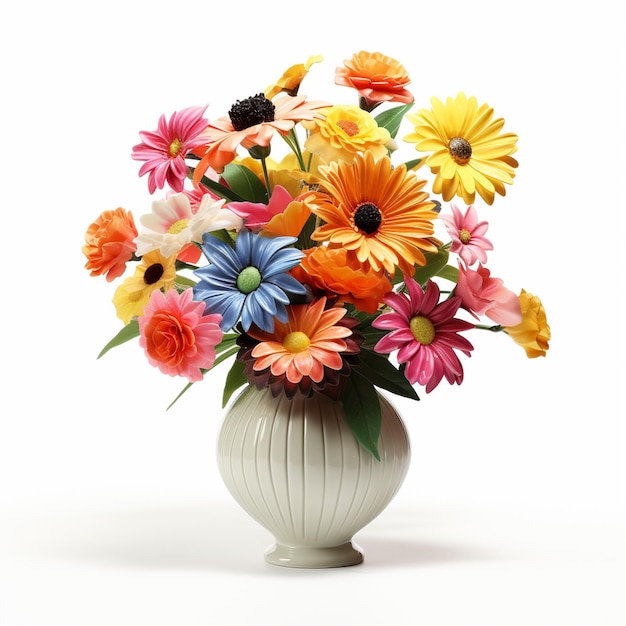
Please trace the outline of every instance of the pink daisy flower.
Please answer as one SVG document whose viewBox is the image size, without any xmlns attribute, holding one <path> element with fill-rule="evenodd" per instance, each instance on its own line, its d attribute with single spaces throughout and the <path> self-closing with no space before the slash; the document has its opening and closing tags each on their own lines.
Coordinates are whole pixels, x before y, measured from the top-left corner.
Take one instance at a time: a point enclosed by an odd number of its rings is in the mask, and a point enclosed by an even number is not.
<svg viewBox="0 0 626 626">
<path fill-rule="evenodd" d="M 478 221 L 477 213 L 473 205 L 468 206 L 464 215 L 456 205 L 451 204 L 452 215 L 444 214 L 440 216 L 447 228 L 448 233 L 452 240 L 450 252 L 457 253 L 464 262 L 469 266 L 473 265 L 477 260 L 485 264 L 487 260 L 486 251 L 493 250 L 493 245 L 484 235 L 488 228 L 488 223 L 484 221 Z"/>
<path fill-rule="evenodd" d="M 459 263 L 459 272 L 458 281 L 454 291 L 455 295 L 461 298 L 463 308 L 467 310 L 475 317 L 485 315 L 496 323 L 505 326 L 514 326 L 522 322 L 521 306 L 517 294 L 505 287 L 502 279 L 491 277 L 489 270 L 481 265 L 475 270 L 470 269 Z"/>
<path fill-rule="evenodd" d="M 392 308 L 393 312 L 382 314 L 371 323 L 377 328 L 391 331 L 377 342 L 374 349 L 380 353 L 390 353 L 397 350 L 397 361 L 401 364 L 406 364 L 404 374 L 411 384 L 419 383 L 424 386 L 427 394 L 437 386 L 444 376 L 450 384 L 461 384 L 463 377 L 463 368 L 455 350 L 459 350 L 469 357 L 473 346 L 468 340 L 457 333 L 474 328 L 471 323 L 454 317 L 461 304 L 461 298 L 451 297 L 439 303 L 440 291 L 436 283 L 429 281 L 424 291 L 413 278 L 404 277 L 408 293 L 391 293 L 384 297 L 385 304 Z"/>
<path fill-rule="evenodd" d="M 189 288 L 179 294 L 175 289 L 168 290 L 165 294 L 159 290 L 155 290 L 138 321 L 140 332 L 140 345 L 144 350 L 150 364 L 158 368 L 163 374 L 186 377 L 192 383 L 203 379 L 203 371 L 212 367 L 216 357 L 215 346 L 221 341 L 223 334 L 220 327 L 221 315 L 217 314 L 204 315 L 205 303 L 192 300 L 193 289 Z"/>
<path fill-rule="evenodd" d="M 140 177 L 148 173 L 148 187 L 151 194 L 164 187 L 166 182 L 176 192 L 182 192 L 187 172 L 186 155 L 195 148 L 203 144 L 205 140 L 199 136 L 207 127 L 209 122 L 203 117 L 206 107 L 193 106 L 174 113 L 168 122 L 163 114 L 160 118 L 157 130 L 153 131 L 143 131 L 139 133 L 142 143 L 135 145 L 132 150 L 132 159 L 145 162 L 141 167 L 139 173 Z"/>
</svg>

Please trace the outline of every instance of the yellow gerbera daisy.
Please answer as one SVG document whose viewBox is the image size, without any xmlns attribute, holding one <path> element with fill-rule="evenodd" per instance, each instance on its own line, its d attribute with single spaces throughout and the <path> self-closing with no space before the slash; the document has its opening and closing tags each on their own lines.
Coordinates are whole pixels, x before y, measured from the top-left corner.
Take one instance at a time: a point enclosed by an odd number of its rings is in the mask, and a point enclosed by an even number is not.
<svg viewBox="0 0 626 626">
<path fill-rule="evenodd" d="M 321 167 L 323 191 L 312 193 L 304 198 L 309 207 L 324 223 L 313 232 L 312 239 L 318 241 L 327 241 L 331 247 L 344 247 L 348 252 L 348 262 L 355 267 L 370 268 L 377 272 L 385 270 L 392 274 L 398 266 L 405 275 L 413 275 L 415 265 L 424 265 L 426 261 L 422 251 L 434 252 L 438 249 L 430 239 L 434 231 L 434 222 L 438 214 L 434 210 L 435 204 L 428 200 L 428 194 L 422 189 L 427 181 L 419 179 L 403 165 L 393 167 L 388 155 L 376 161 L 370 153 L 356 155 L 352 164 L 337 162 Z"/>
<path fill-rule="evenodd" d="M 455 98 L 447 97 L 445 104 L 435 97 L 431 98 L 432 110 L 424 109 L 406 116 L 415 127 L 414 132 L 405 136 L 404 140 L 410 143 L 416 143 L 416 149 L 421 152 L 431 152 L 425 162 L 436 176 L 432 192 L 442 195 L 444 201 L 449 201 L 456 195 L 462 198 L 467 205 L 473 204 L 477 192 L 488 205 L 493 204 L 495 193 L 505 196 L 505 184 L 512 184 L 518 162 L 510 156 L 517 150 L 517 135 L 510 133 L 499 134 L 505 122 L 502 118 L 493 120 L 493 109 L 486 104 L 479 105 L 475 97 L 468 98 L 461 91 Z"/>
<path fill-rule="evenodd" d="M 174 287 L 176 275 L 176 254 L 165 258 L 158 249 L 144 255 L 140 264 L 136 267 L 134 275 L 126 279 L 116 290 L 113 297 L 113 303 L 116 309 L 117 316 L 127 325 L 133 317 L 141 315 L 150 298 L 153 291 L 160 288 L 165 292 Z"/>
</svg>

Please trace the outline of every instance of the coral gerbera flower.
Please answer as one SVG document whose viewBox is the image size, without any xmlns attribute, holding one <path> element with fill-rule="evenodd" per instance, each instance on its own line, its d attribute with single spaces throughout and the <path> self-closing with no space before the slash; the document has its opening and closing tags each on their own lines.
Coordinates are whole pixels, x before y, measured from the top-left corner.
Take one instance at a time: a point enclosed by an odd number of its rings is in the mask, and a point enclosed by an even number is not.
<svg viewBox="0 0 626 626">
<path fill-rule="evenodd" d="M 377 273 L 364 267 L 353 269 L 347 265 L 347 251 L 342 248 L 330 248 L 326 246 L 317 246 L 305 251 L 306 256 L 299 264 L 291 270 L 291 274 L 301 283 L 309 285 L 315 292 L 330 298 L 338 298 L 337 303 L 352 303 L 358 309 L 371 314 L 375 313 L 383 301 L 383 297 L 393 289 L 391 283 L 384 273 Z"/>
<path fill-rule="evenodd" d="M 209 124 L 203 135 L 205 147 L 196 151 L 201 158 L 196 167 L 193 178 L 194 184 L 198 184 L 209 166 L 219 173 L 223 172 L 225 166 L 234 160 L 239 146 L 265 157 L 269 156 L 270 144 L 275 132 L 285 135 L 295 127 L 296 123 L 306 120 L 312 120 L 317 116 L 316 109 L 329 105 L 327 102 L 315 101 L 308 102 L 305 95 L 293 96 L 281 94 L 270 100 L 262 92 L 241 101 L 237 101 L 231 108 L 228 115 L 221 117 Z"/>
<path fill-rule="evenodd" d="M 260 387 L 269 386 L 275 397 L 282 391 L 290 398 L 298 391 L 307 397 L 316 390 L 336 399 L 339 395 L 342 378 L 348 375 L 360 350 L 359 346 L 363 338 L 352 330 L 359 324 L 357 320 L 347 316 L 345 307 L 327 307 L 327 299 L 323 297 L 307 304 L 291 305 L 287 308 L 288 316 L 285 322 L 277 322 L 272 333 L 263 332 L 254 326 L 238 341 L 243 347 L 238 357 L 246 365 L 246 374 L 251 382 Z"/>
<path fill-rule="evenodd" d="M 309 152 L 319 155 L 323 161 L 328 162 L 339 159 L 348 162 L 352 162 L 357 152 L 371 152 L 375 158 L 379 158 L 389 153 L 386 145 L 391 139 L 389 131 L 383 127 L 379 127 L 371 114 L 355 105 L 336 105 L 325 109 L 320 109 L 320 117 L 309 123 L 303 123 L 303 126 L 309 130 L 310 134 L 305 143 L 305 147 Z"/>
<path fill-rule="evenodd" d="M 193 263 L 198 260 L 200 251 L 193 243 L 202 244 L 203 233 L 221 230 L 239 230 L 244 222 L 241 218 L 224 206 L 225 199 L 216 200 L 209 194 L 204 194 L 195 212 L 187 194 L 176 193 L 152 203 L 152 213 L 143 215 L 140 219 L 141 223 L 148 231 L 140 234 L 137 238 L 137 255 L 141 256 L 158 248 L 164 256 L 177 255 L 181 260 Z M 193 256 L 189 254 L 189 245 L 192 249 Z M 180 254 L 185 250 L 186 254 Z"/>
<path fill-rule="evenodd" d="M 290 246 L 297 240 L 291 237 L 264 237 L 242 228 L 236 239 L 234 247 L 209 234 L 204 237 L 202 249 L 210 264 L 194 271 L 199 281 L 194 288 L 194 298 L 205 302 L 207 313 L 219 313 L 223 316 L 222 329 L 226 331 L 234 326 L 240 318 L 244 329 L 248 330 L 253 323 L 262 329 L 271 332 L 274 327 L 275 318 L 284 322 L 287 318 L 286 306 L 290 301 L 290 295 L 305 295 L 306 289 L 287 272 L 298 263 L 303 256 L 301 251 Z"/>
<path fill-rule="evenodd" d="M 450 384 L 461 384 L 463 377 L 463 368 L 455 350 L 459 350 L 469 357 L 473 347 L 469 341 L 457 333 L 474 328 L 473 324 L 454 317 L 461 304 L 461 298 L 451 297 L 439 303 L 440 291 L 436 283 L 429 280 L 424 291 L 412 278 L 404 277 L 408 293 L 393 293 L 386 296 L 384 302 L 392 308 L 393 312 L 382 314 L 371 323 L 377 329 L 392 330 L 376 343 L 375 350 L 380 353 L 390 353 L 396 350 L 398 363 L 406 365 L 404 374 L 410 383 L 424 385 L 427 393 L 433 390 L 440 382 L 444 376 Z"/>
<path fill-rule="evenodd" d="M 412 275 L 416 264 L 423 266 L 427 262 L 421 250 L 434 252 L 438 249 L 428 238 L 434 234 L 434 221 L 438 215 L 434 210 L 435 204 L 428 200 L 428 195 L 423 189 L 426 181 L 420 180 L 402 164 L 393 168 L 390 159 L 386 156 L 376 161 L 370 153 L 356 155 L 353 163 L 336 162 L 321 168 L 323 192 L 313 192 L 304 199 L 309 207 L 324 223 L 313 232 L 312 239 L 316 241 L 328 241 L 331 247 L 342 247 L 349 251 L 349 262 L 354 268 L 365 264 L 378 273 L 384 269 L 392 275 L 398 266 L 404 274 Z"/>
<path fill-rule="evenodd" d="M 82 248 L 82 252 L 87 257 L 86 269 L 90 270 L 90 276 L 96 276 L 104 275 L 109 283 L 125 272 L 127 262 L 132 259 L 136 250 L 136 246 L 134 242 L 137 232 L 132 213 L 122 208 L 104 211 L 88 228 L 85 235 L 85 244 Z"/>
<path fill-rule="evenodd" d="M 452 240 L 450 251 L 456 253 L 469 267 L 477 261 L 485 264 L 487 260 L 486 251 L 493 250 L 493 245 L 484 235 L 488 229 L 488 223 L 484 221 L 478 221 L 477 213 L 473 205 L 468 206 L 464 215 L 456 205 L 451 204 L 452 215 L 441 213 L 440 217 L 446 226 L 448 233 Z"/>
<path fill-rule="evenodd" d="M 159 290 L 152 292 L 149 302 L 138 320 L 140 335 L 139 344 L 144 350 L 150 364 L 158 368 L 163 374 L 186 377 L 192 383 L 203 379 L 203 370 L 208 370 L 213 366 L 216 356 L 215 346 L 221 341 L 223 334 L 220 328 L 221 315 L 203 315 L 204 303 L 192 301 L 192 289 L 187 289 L 180 293 L 173 289 L 164 294 Z"/>
<path fill-rule="evenodd" d="M 504 328 L 505 332 L 519 345 L 523 348 L 529 358 L 535 358 L 546 355 L 551 337 L 551 329 L 547 322 L 546 312 L 539 297 L 529 293 L 522 289 L 519 298 L 522 314 L 522 321 L 516 326 Z"/>
<path fill-rule="evenodd" d="M 126 279 L 116 290 L 113 297 L 113 301 L 118 316 L 125 324 L 129 323 L 134 316 L 138 316 L 142 314 L 145 306 L 148 302 L 153 291 L 160 289 L 166 292 L 174 287 L 176 278 L 175 255 L 164 257 L 159 250 L 155 250 L 142 257 L 141 262 L 136 268 L 133 276 Z"/>
<path fill-rule="evenodd" d="M 203 116 L 207 106 L 193 106 L 174 113 L 168 121 L 163 114 L 160 118 L 157 130 L 153 131 L 143 131 L 139 133 L 142 142 L 134 146 L 132 150 L 132 159 L 145 162 L 139 170 L 139 177 L 149 173 L 148 182 L 148 187 L 151 194 L 164 187 L 166 182 L 176 192 L 182 192 L 188 169 L 185 158 L 189 152 L 205 142 L 201 134 L 206 128 L 209 122 Z"/>
<path fill-rule="evenodd" d="M 360 98 L 360 106 L 365 110 L 370 111 L 383 102 L 391 102 L 410 103 L 414 101 L 414 97 L 406 88 L 410 81 L 406 70 L 400 62 L 379 52 L 360 51 L 352 56 L 350 60 L 344 60 L 344 66 L 336 68 L 335 81 L 336 85 L 351 87 L 358 91 Z"/>
<path fill-rule="evenodd" d="M 311 55 L 304 64 L 297 64 L 293 65 L 286 70 L 276 83 L 267 87 L 264 92 L 265 96 L 270 99 L 282 92 L 284 92 L 291 96 L 296 96 L 300 86 L 313 64 L 321 62 L 324 58 L 319 55 Z"/>
<path fill-rule="evenodd" d="M 431 98 L 432 110 L 423 109 L 405 116 L 415 127 L 414 132 L 404 136 L 405 141 L 415 143 L 418 151 L 431 153 L 424 161 L 435 175 L 433 193 L 442 195 L 444 201 L 449 201 L 456 195 L 463 198 L 466 204 L 473 204 L 477 192 L 489 206 L 493 204 L 495 193 L 505 196 L 505 184 L 512 184 L 518 162 L 510 156 L 517 151 L 517 134 L 500 132 L 505 122 L 502 118 L 493 120 L 493 109 L 486 104 L 479 105 L 475 97 L 468 98 L 462 91 L 455 98 L 447 97 L 445 104 L 435 97 Z"/>
</svg>

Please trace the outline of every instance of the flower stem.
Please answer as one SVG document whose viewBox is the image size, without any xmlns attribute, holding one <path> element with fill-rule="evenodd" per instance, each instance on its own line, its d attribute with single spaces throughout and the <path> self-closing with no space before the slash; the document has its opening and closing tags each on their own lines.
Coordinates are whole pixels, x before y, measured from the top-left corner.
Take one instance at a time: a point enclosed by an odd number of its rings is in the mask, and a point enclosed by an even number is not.
<svg viewBox="0 0 626 626">
<path fill-rule="evenodd" d="M 476 324 L 474 328 L 479 329 L 486 330 L 494 332 L 500 332 L 504 330 L 503 326 L 499 325 L 491 325 Z"/>
<path fill-rule="evenodd" d="M 282 135 L 285 141 L 289 146 L 296 156 L 298 160 L 300 167 L 302 171 L 306 171 L 306 167 L 304 161 L 303 156 L 296 133 L 292 128 L 287 135 Z"/>
<path fill-rule="evenodd" d="M 266 158 L 264 156 L 261 160 L 261 163 L 264 177 L 267 191 L 267 195 L 268 203 L 271 196 L 271 189 L 269 175 L 266 162 Z"/>
</svg>

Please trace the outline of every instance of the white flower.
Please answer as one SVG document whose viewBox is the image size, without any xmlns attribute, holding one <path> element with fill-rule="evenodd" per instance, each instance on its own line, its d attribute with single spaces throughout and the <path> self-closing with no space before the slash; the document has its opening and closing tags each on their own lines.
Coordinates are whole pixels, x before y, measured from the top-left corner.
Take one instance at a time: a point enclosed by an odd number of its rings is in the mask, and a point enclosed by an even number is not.
<svg viewBox="0 0 626 626">
<path fill-rule="evenodd" d="M 188 197 L 185 193 L 175 193 L 162 200 L 154 201 L 152 205 L 152 213 L 144 215 L 140 218 L 140 223 L 148 230 L 139 235 L 135 240 L 137 247 L 136 255 L 140 256 L 157 249 L 166 257 L 179 253 L 184 246 L 192 242 L 201 244 L 204 233 L 223 229 L 232 230 L 239 230 L 243 224 L 243 220 L 227 208 L 223 208 L 225 199 L 216 200 L 209 194 L 204 194 L 195 213 Z"/>
</svg>

